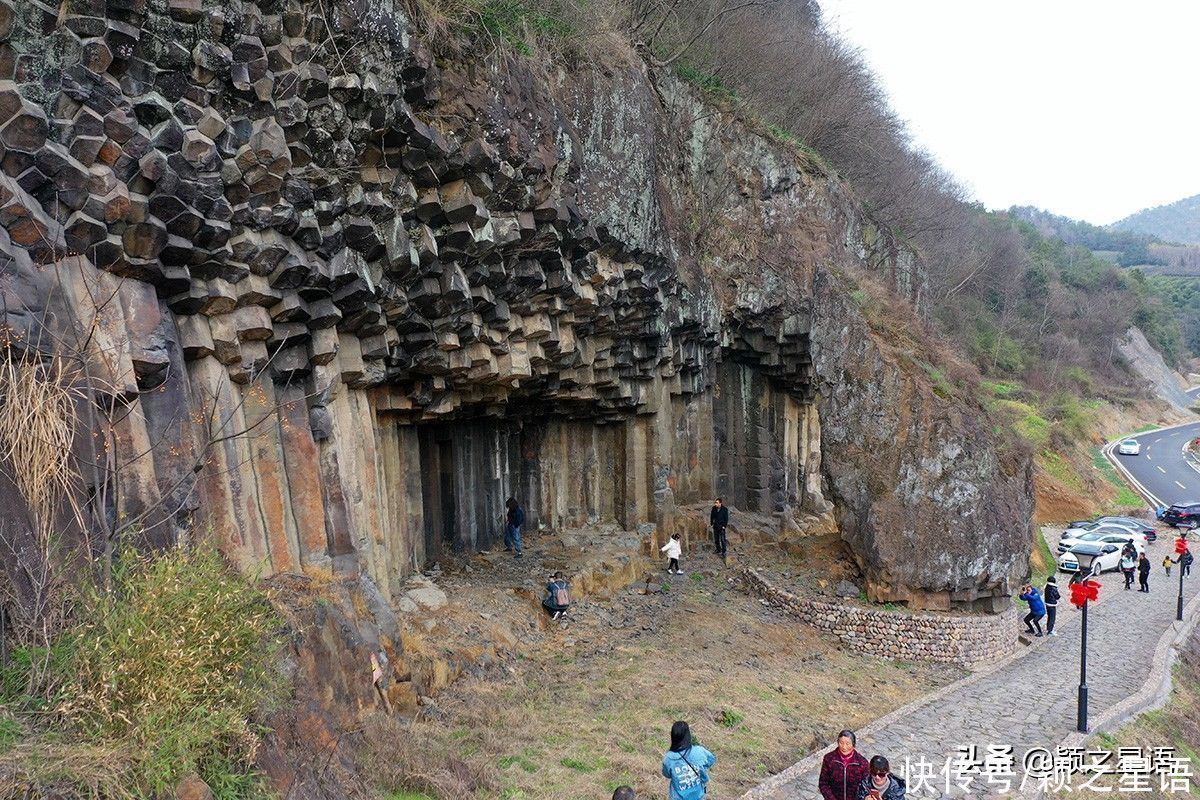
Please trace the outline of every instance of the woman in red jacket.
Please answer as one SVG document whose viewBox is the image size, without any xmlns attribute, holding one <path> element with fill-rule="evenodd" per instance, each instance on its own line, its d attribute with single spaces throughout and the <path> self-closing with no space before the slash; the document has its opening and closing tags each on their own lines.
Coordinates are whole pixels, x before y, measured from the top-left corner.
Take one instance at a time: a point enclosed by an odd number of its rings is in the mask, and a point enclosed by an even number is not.
<svg viewBox="0 0 1200 800">
<path fill-rule="evenodd" d="M 860 784 L 869 774 L 869 761 L 855 749 L 856 743 L 855 734 L 849 730 L 844 730 L 839 733 L 836 748 L 825 755 L 822 762 L 819 780 L 819 791 L 825 800 L 856 800 Z"/>
</svg>

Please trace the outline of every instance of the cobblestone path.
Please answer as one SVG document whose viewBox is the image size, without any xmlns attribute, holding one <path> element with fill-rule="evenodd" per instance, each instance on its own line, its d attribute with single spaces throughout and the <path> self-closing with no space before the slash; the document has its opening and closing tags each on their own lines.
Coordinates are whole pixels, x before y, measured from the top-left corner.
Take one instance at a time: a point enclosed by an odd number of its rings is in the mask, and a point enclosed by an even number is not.
<svg viewBox="0 0 1200 800">
<path fill-rule="evenodd" d="M 903 774 L 906 757 L 911 765 L 922 757 L 933 766 L 921 773 L 939 772 L 934 780 L 913 788 L 913 774 L 909 775 L 911 797 L 946 797 L 945 765 L 959 746 L 976 745 L 981 759 L 990 745 L 1012 746 L 1018 775 L 1010 788 L 1015 792 L 1020 782 L 1022 755 L 1032 747 L 1048 747 L 1051 751 L 1075 730 L 1079 663 L 1081 612 L 1069 603 L 1065 576 L 1059 573 L 1063 598 L 1059 605 L 1058 636 L 1034 640 L 1033 650 L 973 683 L 951 688 L 947 694 L 914 703 L 908 712 L 877 730 L 859 736 L 859 750 L 869 758 L 877 753 L 888 756 L 896 773 Z M 1160 534 L 1159 540 L 1147 547 L 1153 569 L 1149 594 L 1125 590 L 1119 572 L 1103 575 L 1099 601 L 1089 606 L 1088 659 L 1089 706 L 1092 725 L 1106 711 L 1138 691 L 1152 678 L 1157 642 L 1169 627 L 1177 626 L 1178 568 L 1167 579 L 1161 566 L 1164 554 L 1172 551 L 1173 536 Z M 817 783 L 819 764 L 806 759 L 791 770 L 787 782 L 768 781 L 745 796 L 753 800 L 818 799 Z M 989 785 L 986 779 L 976 778 L 968 793 L 951 783 L 951 796 L 987 796 L 1001 793 L 1003 783 Z M 1185 584 L 1185 603 L 1200 592 L 1200 572 L 1194 571 Z"/>
</svg>

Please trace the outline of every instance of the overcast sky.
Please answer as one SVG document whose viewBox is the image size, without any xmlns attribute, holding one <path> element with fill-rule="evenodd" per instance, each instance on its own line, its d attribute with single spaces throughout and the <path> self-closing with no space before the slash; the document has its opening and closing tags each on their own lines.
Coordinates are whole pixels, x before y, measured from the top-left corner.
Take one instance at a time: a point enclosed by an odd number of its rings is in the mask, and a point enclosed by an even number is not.
<svg viewBox="0 0 1200 800">
<path fill-rule="evenodd" d="M 862 50 L 916 139 L 991 209 L 1024 203 L 1104 225 L 1138 210 L 1200 193 L 1200 98 L 1197 94 L 1200 3 L 1193 0 L 1007 0 L 819 0 L 827 23 Z"/>
</svg>

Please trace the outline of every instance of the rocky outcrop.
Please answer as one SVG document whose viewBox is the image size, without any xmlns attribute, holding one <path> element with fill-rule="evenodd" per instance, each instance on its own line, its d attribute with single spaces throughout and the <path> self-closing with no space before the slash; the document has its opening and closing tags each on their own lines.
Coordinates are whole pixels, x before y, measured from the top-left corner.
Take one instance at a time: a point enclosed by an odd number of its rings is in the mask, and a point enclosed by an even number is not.
<svg viewBox="0 0 1200 800">
<path fill-rule="evenodd" d="M 1118 349 L 1133 371 L 1145 381 L 1150 392 L 1156 395 L 1176 409 L 1182 411 L 1188 410 L 1195 404 L 1181 385 L 1182 381 L 1178 373 L 1166 364 L 1162 356 L 1146 338 L 1143 332 L 1135 326 L 1130 328 L 1118 343 Z"/>
<path fill-rule="evenodd" d="M 265 573 L 367 575 L 394 602 L 407 575 L 448 551 L 488 547 L 498 540 L 504 498 L 520 497 L 531 529 L 613 521 L 631 530 L 648 521 L 663 536 L 676 506 L 722 495 L 736 508 L 785 515 L 836 510 L 874 597 L 938 606 L 996 602 L 1025 567 L 1031 501 L 1029 464 L 1002 462 L 978 403 L 936 395 L 926 374 L 872 330 L 849 297 L 852 276 L 869 274 L 890 286 L 895 303 L 921 307 L 925 285 L 914 257 L 871 219 L 838 181 L 669 75 L 652 73 L 635 57 L 600 68 L 491 56 L 433 61 L 398 4 L 346 0 L 316 6 L 291 0 L 123 0 L 106 4 L 0 0 L 0 281 L 9 343 L 27 358 L 74 354 L 102 415 L 86 415 L 80 425 L 124 455 L 83 477 L 82 496 L 112 498 L 107 516 L 139 520 L 138 532 L 154 544 L 209 531 L 234 560 Z"/>
</svg>

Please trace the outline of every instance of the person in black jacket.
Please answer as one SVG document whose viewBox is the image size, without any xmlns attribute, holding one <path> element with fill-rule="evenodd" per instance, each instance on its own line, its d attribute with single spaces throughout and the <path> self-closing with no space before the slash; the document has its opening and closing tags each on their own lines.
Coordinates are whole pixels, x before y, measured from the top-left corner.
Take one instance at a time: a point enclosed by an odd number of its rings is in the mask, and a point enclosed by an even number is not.
<svg viewBox="0 0 1200 800">
<path fill-rule="evenodd" d="M 506 502 L 507 509 L 504 540 L 506 550 L 515 550 L 514 558 L 521 558 L 523 554 L 521 535 L 521 530 L 525 517 L 523 510 L 515 498 L 510 497 Z"/>
<path fill-rule="evenodd" d="M 1046 607 L 1047 615 L 1047 636 L 1058 636 L 1055 632 L 1056 608 L 1058 602 L 1061 596 L 1057 584 L 1056 576 L 1052 574 L 1048 578 L 1043 593 L 1043 600 Z"/>
<path fill-rule="evenodd" d="M 1148 556 L 1143 552 L 1140 556 L 1138 565 L 1139 585 L 1139 592 L 1150 593 L 1148 582 L 1152 566 Z"/>
<path fill-rule="evenodd" d="M 725 556 L 727 547 L 726 530 L 729 520 L 729 509 L 723 505 L 722 499 L 718 497 L 714 502 L 710 514 L 710 523 L 712 528 L 715 551 L 718 555 Z"/>
<path fill-rule="evenodd" d="M 861 782 L 856 800 L 905 800 L 906 794 L 906 781 L 890 773 L 890 765 L 888 759 L 881 755 L 875 755 L 869 762 L 870 774 Z"/>
</svg>

